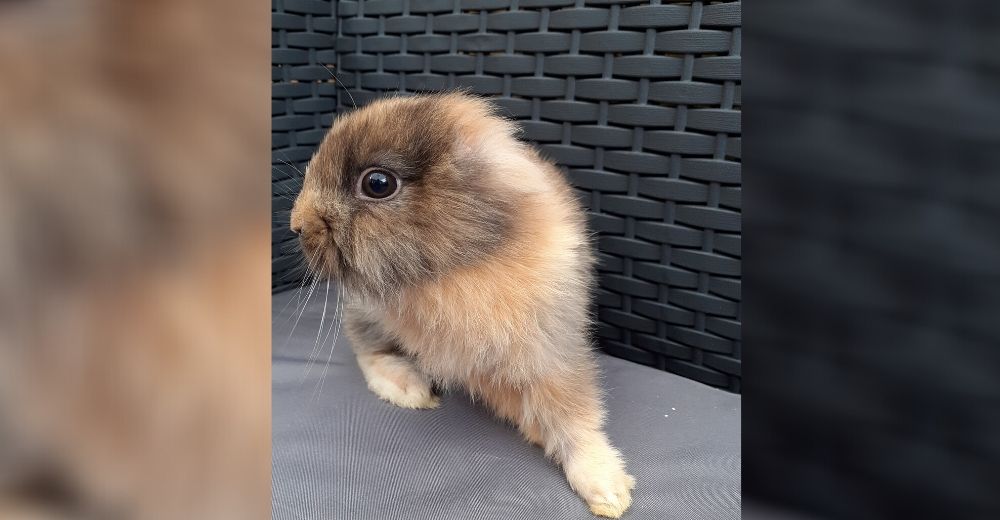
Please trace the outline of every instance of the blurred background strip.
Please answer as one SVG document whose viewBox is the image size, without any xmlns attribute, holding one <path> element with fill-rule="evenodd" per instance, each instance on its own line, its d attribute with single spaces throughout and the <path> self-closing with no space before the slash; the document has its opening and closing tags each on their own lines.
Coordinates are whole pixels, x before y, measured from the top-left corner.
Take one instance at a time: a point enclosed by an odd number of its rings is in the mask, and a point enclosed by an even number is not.
<svg viewBox="0 0 1000 520">
<path fill-rule="evenodd" d="M 745 13 L 748 176 L 745 338 L 751 375 L 746 386 L 744 479 L 746 499 L 795 508 L 821 518 L 1000 518 L 1000 212 L 1000 3 L 979 1 L 857 1 L 814 0 L 800 2 L 758 1 Z"/>
<path fill-rule="evenodd" d="M 235 1 L 153 0 L 139 2 L 32 0 L 0 4 L 0 518 L 267 518 L 270 512 L 270 392 L 267 191 L 267 6 Z"/>
</svg>

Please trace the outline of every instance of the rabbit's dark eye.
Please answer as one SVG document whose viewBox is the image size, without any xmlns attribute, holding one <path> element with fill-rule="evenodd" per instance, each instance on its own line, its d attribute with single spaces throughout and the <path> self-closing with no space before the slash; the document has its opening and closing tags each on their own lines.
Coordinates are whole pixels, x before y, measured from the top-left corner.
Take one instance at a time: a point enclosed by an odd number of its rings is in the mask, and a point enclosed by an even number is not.
<svg viewBox="0 0 1000 520">
<path fill-rule="evenodd" d="M 390 172 L 378 169 L 371 169 L 362 175 L 360 188 L 363 195 L 368 198 L 375 199 L 384 199 L 389 197 L 395 193 L 398 189 L 399 183 L 396 177 Z"/>
</svg>

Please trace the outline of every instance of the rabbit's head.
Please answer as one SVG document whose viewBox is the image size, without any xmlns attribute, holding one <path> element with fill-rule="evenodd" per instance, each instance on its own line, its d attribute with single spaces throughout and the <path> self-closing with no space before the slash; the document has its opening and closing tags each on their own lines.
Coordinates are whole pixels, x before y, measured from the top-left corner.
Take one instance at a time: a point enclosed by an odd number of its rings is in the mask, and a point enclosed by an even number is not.
<svg viewBox="0 0 1000 520">
<path fill-rule="evenodd" d="M 291 215 L 291 228 L 299 237 L 305 257 L 313 272 L 338 279 L 347 289 L 383 297 L 401 288 L 477 262 L 497 253 L 511 238 L 518 200 L 532 190 L 533 182 L 504 178 L 511 164 L 535 152 L 514 140 L 512 124 L 496 116 L 489 103 L 468 95 L 455 93 L 382 99 L 338 118 L 309 164 Z"/>
</svg>

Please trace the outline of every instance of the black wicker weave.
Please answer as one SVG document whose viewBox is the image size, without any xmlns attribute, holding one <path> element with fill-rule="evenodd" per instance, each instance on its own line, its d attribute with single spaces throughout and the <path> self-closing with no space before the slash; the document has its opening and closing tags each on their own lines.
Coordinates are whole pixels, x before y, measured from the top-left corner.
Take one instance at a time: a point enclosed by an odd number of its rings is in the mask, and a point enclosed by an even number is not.
<svg viewBox="0 0 1000 520">
<path fill-rule="evenodd" d="M 329 71 L 335 62 L 334 43 L 337 31 L 336 2 L 317 0 L 273 0 L 272 7 L 272 288 L 276 291 L 295 286 L 301 281 L 303 273 L 294 238 L 288 228 L 288 218 L 292 202 L 300 187 L 302 174 L 313 151 L 333 121 L 336 111 L 336 86 Z"/>
<path fill-rule="evenodd" d="M 275 221 L 274 288 L 298 282 L 288 268 L 297 260 L 280 249 L 292 239 L 286 230 L 288 199 L 297 189 L 295 166 L 300 170 L 336 113 L 366 103 L 385 92 L 418 92 L 463 88 L 491 97 L 524 128 L 524 136 L 564 168 L 589 211 L 591 229 L 597 233 L 601 262 L 597 305 L 599 345 L 605 352 L 738 392 L 741 384 L 740 293 L 741 220 L 740 3 L 534 0 L 459 0 L 334 2 L 274 0 L 274 93 Z M 338 88 L 323 63 L 330 66 L 351 95 Z"/>
</svg>

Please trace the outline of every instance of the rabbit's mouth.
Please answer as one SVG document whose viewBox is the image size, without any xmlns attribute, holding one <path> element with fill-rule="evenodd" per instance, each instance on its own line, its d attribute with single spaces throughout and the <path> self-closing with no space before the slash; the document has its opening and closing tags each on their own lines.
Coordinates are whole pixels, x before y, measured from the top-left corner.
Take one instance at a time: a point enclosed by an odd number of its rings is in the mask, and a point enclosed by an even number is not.
<svg viewBox="0 0 1000 520">
<path fill-rule="evenodd" d="M 342 257 L 330 236 L 325 230 L 310 230 L 310 232 L 304 232 L 299 235 L 300 248 L 305 261 L 306 268 L 308 273 L 326 278 L 337 278 L 337 267 Z"/>
<path fill-rule="evenodd" d="M 318 269 L 326 277 L 337 280 L 341 279 L 344 272 L 344 256 L 333 241 L 329 240 L 325 247 L 319 253 L 321 257 Z"/>
</svg>

